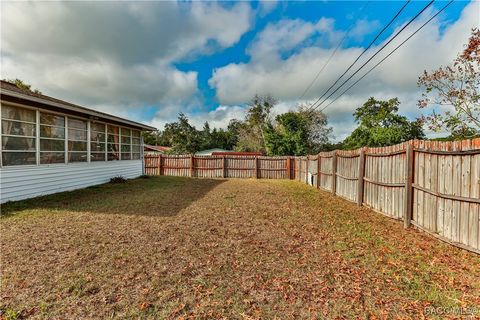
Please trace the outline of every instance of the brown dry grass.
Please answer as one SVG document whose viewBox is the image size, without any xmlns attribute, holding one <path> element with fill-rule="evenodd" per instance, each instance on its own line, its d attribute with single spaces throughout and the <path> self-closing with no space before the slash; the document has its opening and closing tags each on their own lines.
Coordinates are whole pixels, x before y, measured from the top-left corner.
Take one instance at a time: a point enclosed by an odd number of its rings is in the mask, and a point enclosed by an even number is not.
<svg viewBox="0 0 480 320">
<path fill-rule="evenodd" d="M 192 180 L 185 178 L 158 177 L 130 181 L 126 184 L 108 185 L 4 205 L 2 209 L 5 216 L 1 221 L 1 312 L 4 318 L 181 318 L 423 318 L 425 307 L 472 307 L 480 305 L 480 257 L 443 243 L 415 230 L 404 230 L 402 224 L 366 209 L 294 181 L 216 180 Z"/>
</svg>

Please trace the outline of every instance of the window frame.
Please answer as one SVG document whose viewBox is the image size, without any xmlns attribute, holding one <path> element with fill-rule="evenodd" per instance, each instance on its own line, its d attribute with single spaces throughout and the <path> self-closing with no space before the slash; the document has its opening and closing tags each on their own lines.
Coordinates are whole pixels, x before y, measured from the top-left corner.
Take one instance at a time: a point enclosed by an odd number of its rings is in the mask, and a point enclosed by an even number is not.
<svg viewBox="0 0 480 320">
<path fill-rule="evenodd" d="M 67 156 L 68 156 L 65 152 L 67 141 L 67 128 L 68 118 L 67 114 L 63 114 L 59 112 L 56 112 L 48 110 L 43 111 L 40 109 L 37 110 L 37 128 L 38 132 L 37 137 L 39 145 L 37 149 L 37 165 L 61 165 L 61 162 L 53 163 L 41 163 L 41 152 L 55 152 L 57 151 L 41 151 L 41 139 L 57 141 L 63 140 L 64 144 L 64 161 L 63 165 L 67 163 Z M 64 128 L 64 139 L 52 138 L 42 137 L 40 132 L 41 126 L 44 126 L 58 128 Z M 64 127 L 57 126 L 55 125 L 41 124 L 40 119 L 41 121 L 41 113 L 54 115 L 56 116 L 60 116 L 64 118 Z"/>
<path fill-rule="evenodd" d="M 124 161 L 128 160 L 132 160 L 132 129 L 127 127 L 120 127 L 119 136 L 120 146 L 119 151 L 120 149 L 120 160 L 123 160 L 122 157 L 123 154 L 127 154 L 129 153 L 129 159 L 125 159 Z M 124 144 L 123 141 L 123 136 L 122 131 L 124 130 L 128 130 L 130 131 L 130 135 L 128 137 L 130 138 L 128 144 Z M 129 152 L 124 152 L 122 150 L 122 146 L 124 145 L 128 145 L 130 150 Z"/>
<path fill-rule="evenodd" d="M 0 107 L 0 163 L 0 167 L 3 168 L 34 167 L 39 165 L 39 141 L 38 139 L 39 135 L 39 127 L 38 123 L 39 119 L 39 112 L 38 108 L 27 106 L 23 106 L 19 104 L 13 103 L 6 103 L 1 100 Z M 35 136 L 20 136 L 5 134 L 2 133 L 3 127 L 3 120 L 8 121 L 14 121 L 22 123 L 33 124 L 35 127 Z M 34 139 L 35 143 L 35 151 L 8 150 L 3 150 L 3 136 L 16 137 L 22 137 L 27 138 Z M 3 152 L 9 153 L 10 152 L 20 152 L 35 153 L 35 164 L 9 165 L 5 166 L 3 163 Z M 35 118 L 36 122 L 25 121 L 9 119 L 4 119 L 2 115 L 2 107 L 6 106 L 34 111 L 35 111 Z"/>
<path fill-rule="evenodd" d="M 88 140 L 89 138 L 88 145 L 88 151 L 89 153 L 88 162 L 92 162 L 91 159 L 92 159 L 91 152 L 91 142 L 92 144 L 91 136 L 91 132 L 92 132 L 91 128 L 91 124 L 92 122 L 102 124 L 104 125 L 104 129 L 103 133 L 105 136 L 103 143 L 105 148 L 104 152 L 104 160 L 92 161 L 95 162 L 108 162 L 108 146 L 107 148 L 108 140 L 108 123 L 102 121 L 94 120 L 89 120 L 88 123 L 89 128 L 88 133 Z M 95 152 L 93 153 L 99 154 L 102 152 Z M 101 133 L 102 132 L 94 130 L 96 131 L 95 132 Z M 98 142 L 101 143 L 103 142 Z"/>
<path fill-rule="evenodd" d="M 89 150 L 89 142 L 90 136 L 89 127 L 90 119 L 81 117 L 74 116 L 70 116 L 66 115 L 66 141 L 65 146 L 66 150 L 65 159 L 66 164 L 89 163 L 89 159 L 90 155 Z M 75 139 L 75 140 L 69 138 L 69 123 L 70 119 L 85 121 L 86 123 L 85 129 L 86 135 L 86 140 L 79 140 Z M 69 141 L 76 142 L 86 142 L 86 151 L 73 151 L 69 150 Z M 68 160 L 70 153 L 79 154 L 86 153 L 86 161 L 72 161 L 72 162 Z M 73 130 L 81 131 L 84 129 L 70 128 Z"/>
</svg>

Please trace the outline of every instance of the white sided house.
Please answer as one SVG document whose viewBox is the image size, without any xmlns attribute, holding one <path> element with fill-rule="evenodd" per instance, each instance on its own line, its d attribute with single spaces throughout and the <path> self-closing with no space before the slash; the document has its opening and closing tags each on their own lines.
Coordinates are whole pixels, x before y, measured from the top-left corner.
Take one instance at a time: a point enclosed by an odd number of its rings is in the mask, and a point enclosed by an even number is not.
<svg viewBox="0 0 480 320">
<path fill-rule="evenodd" d="M 143 142 L 141 132 L 155 128 L 125 119 L 79 106 L 60 100 L 19 88 L 2 80 L 0 93 L 1 125 L 0 202 L 14 201 L 64 191 L 73 190 L 107 182 L 113 177 L 135 178 L 143 174 Z"/>
</svg>

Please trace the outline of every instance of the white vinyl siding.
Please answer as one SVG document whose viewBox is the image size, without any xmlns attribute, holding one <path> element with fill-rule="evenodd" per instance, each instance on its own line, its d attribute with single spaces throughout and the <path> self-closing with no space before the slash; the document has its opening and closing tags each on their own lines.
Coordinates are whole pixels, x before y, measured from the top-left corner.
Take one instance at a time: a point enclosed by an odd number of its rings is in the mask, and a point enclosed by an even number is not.
<svg viewBox="0 0 480 320">
<path fill-rule="evenodd" d="M 1 203 L 25 199 L 33 197 L 78 189 L 90 186 L 109 182 L 110 178 L 117 176 L 121 176 L 127 178 L 135 178 L 142 175 L 142 161 L 134 160 L 129 161 L 100 162 L 65 164 L 30 166 L 25 166 L 5 167 L 1 169 L 0 199 Z"/>
</svg>

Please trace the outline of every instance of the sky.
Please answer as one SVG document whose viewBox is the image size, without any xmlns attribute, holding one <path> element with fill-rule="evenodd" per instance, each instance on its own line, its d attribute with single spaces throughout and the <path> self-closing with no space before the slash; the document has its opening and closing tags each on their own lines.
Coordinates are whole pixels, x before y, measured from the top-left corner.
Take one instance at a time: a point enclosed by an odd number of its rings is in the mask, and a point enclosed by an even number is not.
<svg viewBox="0 0 480 320">
<path fill-rule="evenodd" d="M 162 129 L 165 123 L 175 121 L 181 111 L 200 129 L 207 120 L 212 127 L 226 127 L 232 118 L 243 119 L 249 102 L 255 94 L 274 96 L 278 101 L 274 114 L 296 109 L 299 104 L 311 104 L 339 77 L 405 3 L 401 1 L 338 1 L 190 2 L 1 2 L 1 79 L 19 78 L 48 95 L 87 107 L 136 120 Z M 341 141 L 356 127 L 352 113 L 370 97 L 380 99 L 399 98 L 401 113 L 413 120 L 421 114 L 416 104 L 422 91 L 417 85 L 418 76 L 425 70 L 432 70 L 452 62 L 467 41 L 471 29 L 480 25 L 480 2 L 456 1 L 357 85 L 325 110 L 333 130 L 333 141 Z M 423 1 L 412 1 L 358 62 L 365 61 L 408 21 L 428 3 Z M 446 1 L 436 1 L 372 61 L 372 66 L 444 5 Z M 343 38 L 341 46 L 310 88 L 304 93 Z"/>
</svg>

